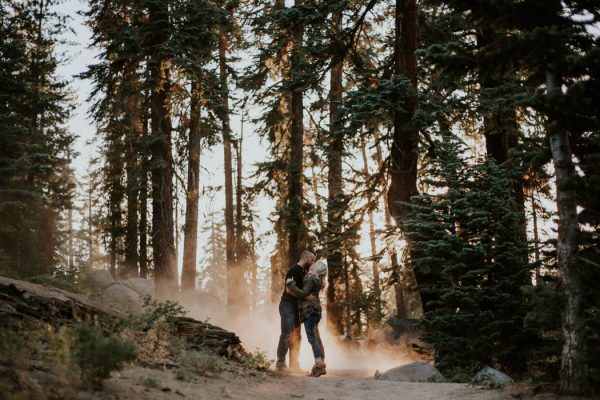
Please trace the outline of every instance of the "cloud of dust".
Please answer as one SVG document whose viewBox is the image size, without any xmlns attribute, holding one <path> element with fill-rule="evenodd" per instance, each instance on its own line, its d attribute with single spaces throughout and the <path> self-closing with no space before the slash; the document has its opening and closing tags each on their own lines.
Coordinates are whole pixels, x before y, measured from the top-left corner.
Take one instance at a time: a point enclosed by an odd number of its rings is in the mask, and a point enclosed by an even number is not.
<svg viewBox="0 0 600 400">
<path fill-rule="evenodd" d="M 236 333 L 241 338 L 243 347 L 248 351 L 261 351 L 266 353 L 270 359 L 276 360 L 276 350 L 280 334 L 280 318 L 277 305 L 263 305 L 245 315 L 234 317 L 229 316 L 225 307 L 216 307 L 213 303 L 213 307 L 201 306 L 187 306 L 189 316 L 201 320 L 206 320 L 213 324 Z M 406 348 L 394 347 L 385 344 L 383 338 L 367 348 L 363 341 L 343 342 L 334 337 L 328 330 L 326 324 L 326 315 L 324 315 L 319 327 L 325 351 L 325 359 L 329 370 L 341 370 L 352 371 L 368 376 L 372 376 L 376 370 L 383 371 L 412 362 L 415 360 Z M 315 361 L 302 324 L 302 337 L 300 353 L 300 365 L 303 370 L 310 370 Z"/>
</svg>

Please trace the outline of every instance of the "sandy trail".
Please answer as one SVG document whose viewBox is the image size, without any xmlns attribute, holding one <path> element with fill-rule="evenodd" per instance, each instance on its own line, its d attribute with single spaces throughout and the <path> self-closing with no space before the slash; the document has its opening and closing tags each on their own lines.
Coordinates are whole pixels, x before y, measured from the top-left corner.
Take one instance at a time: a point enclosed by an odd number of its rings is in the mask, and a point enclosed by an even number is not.
<svg viewBox="0 0 600 400">
<path fill-rule="evenodd" d="M 200 377 L 191 382 L 177 380 L 171 370 L 155 370 L 136 367 L 131 368 L 112 378 L 107 382 L 103 391 L 90 398 L 98 399 L 143 400 L 160 399 L 233 399 L 256 400 L 281 400 L 285 399 L 324 400 L 418 400 L 438 399 L 459 400 L 488 400 L 507 399 L 507 394 L 500 391 L 484 390 L 463 384 L 441 383 L 417 383 L 380 381 L 365 377 L 360 377 L 361 372 L 333 371 L 328 375 L 320 378 L 240 371 L 236 368 L 229 368 L 217 376 L 211 377 Z"/>
</svg>

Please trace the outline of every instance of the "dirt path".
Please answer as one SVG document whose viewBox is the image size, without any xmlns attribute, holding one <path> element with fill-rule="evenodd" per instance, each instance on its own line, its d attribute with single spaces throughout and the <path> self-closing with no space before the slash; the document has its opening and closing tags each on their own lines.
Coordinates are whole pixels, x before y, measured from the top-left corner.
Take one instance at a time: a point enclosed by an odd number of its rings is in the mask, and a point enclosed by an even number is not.
<svg viewBox="0 0 600 400">
<path fill-rule="evenodd" d="M 380 381 L 334 370 L 330 375 L 316 379 L 307 377 L 286 376 L 270 373 L 257 373 L 244 371 L 234 368 L 228 368 L 222 374 L 212 377 L 200 377 L 191 382 L 177 380 L 172 371 L 154 370 L 142 368 L 131 368 L 112 378 L 105 385 L 105 389 L 88 398 L 90 399 L 151 400 L 184 399 L 208 399 L 281 400 L 285 399 L 324 400 L 426 400 L 430 399 L 465 400 L 495 400 L 510 398 L 504 392 L 480 389 L 461 384 L 392 382 Z"/>
</svg>

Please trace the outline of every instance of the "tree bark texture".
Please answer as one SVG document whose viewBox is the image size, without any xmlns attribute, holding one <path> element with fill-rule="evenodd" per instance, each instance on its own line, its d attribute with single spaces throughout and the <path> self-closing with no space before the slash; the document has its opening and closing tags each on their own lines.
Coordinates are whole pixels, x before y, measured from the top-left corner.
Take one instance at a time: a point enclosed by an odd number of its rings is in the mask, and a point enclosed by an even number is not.
<svg viewBox="0 0 600 400">
<path fill-rule="evenodd" d="M 303 150 L 304 140 L 303 111 L 303 88 L 300 79 L 302 59 L 302 52 L 304 29 L 302 22 L 296 21 L 292 35 L 293 46 L 291 56 L 291 117 L 290 157 L 288 167 L 287 231 L 288 237 L 288 265 L 297 262 L 306 244 L 306 228 L 304 224 L 303 211 L 304 198 L 303 187 Z M 295 0 L 294 7 L 303 5 L 303 0 Z"/>
<path fill-rule="evenodd" d="M 146 107 L 144 107 L 143 120 L 143 142 L 140 172 L 140 190 L 139 188 L 140 193 L 139 197 L 140 201 L 139 210 L 140 215 L 139 228 L 139 276 L 142 278 L 148 278 L 148 251 L 147 246 L 148 242 L 147 238 L 148 228 L 148 174 L 148 154 L 146 145 L 146 141 L 148 137 L 148 128 L 149 116 Z"/>
<path fill-rule="evenodd" d="M 389 250 L 392 274 L 397 277 L 397 281 L 394 286 L 396 306 L 396 315 L 401 318 L 408 318 L 408 313 L 404 293 L 404 288 L 400 279 L 401 273 L 398 261 L 397 251 L 395 245 L 392 245 Z M 383 157 L 383 151 L 380 141 L 380 135 L 376 132 L 374 136 L 376 141 L 376 149 L 375 158 L 379 166 L 382 167 L 384 162 Z M 389 206 L 388 197 L 383 195 L 384 208 L 385 224 L 387 229 L 392 228 L 392 219 Z"/>
<path fill-rule="evenodd" d="M 579 229 L 578 221 L 576 191 L 574 185 L 576 176 L 568 134 L 550 114 L 547 131 L 556 177 L 557 208 L 558 214 L 558 232 L 557 251 L 558 265 L 564 299 L 564 308 L 562 314 L 562 322 L 563 344 L 560 374 L 560 389 L 562 393 L 577 395 L 586 393 L 588 389 L 588 374 L 587 349 L 584 328 L 584 319 L 582 298 L 583 272 L 581 266 L 577 261 Z M 562 95 L 561 90 L 561 81 L 554 65 L 548 65 L 547 70 L 547 92 L 550 100 Z"/>
<path fill-rule="evenodd" d="M 373 290 L 375 294 L 375 298 L 377 302 L 376 307 L 377 320 L 381 314 L 382 315 L 380 300 L 381 292 L 380 283 L 379 260 L 377 257 L 377 240 L 375 230 L 373 209 L 369 206 L 368 215 L 369 233 L 372 262 Z M 361 152 L 363 163 L 363 172 L 365 179 L 369 179 L 370 175 L 366 148 L 366 144 L 363 139 L 361 146 Z"/>
<path fill-rule="evenodd" d="M 186 200 L 185 222 L 184 229 L 184 244 L 181 288 L 183 294 L 196 290 L 196 268 L 197 246 L 198 222 L 200 160 L 202 129 L 200 102 L 201 98 L 200 84 L 193 81 L 191 89 L 190 114 L 189 134 L 188 143 L 188 162 Z"/>
<path fill-rule="evenodd" d="M 329 135 L 327 156 L 328 170 L 328 191 L 327 214 L 327 226 L 326 224 L 328 254 L 327 258 L 329 274 L 328 278 L 329 282 L 327 290 L 327 306 L 329 327 L 335 335 L 343 334 L 343 319 L 341 301 L 341 293 L 337 293 L 345 276 L 343 269 L 347 266 L 343 262 L 343 258 L 341 238 L 342 234 L 344 206 L 343 193 L 342 161 L 343 149 L 343 139 L 341 135 L 340 112 L 343 93 L 343 60 L 338 60 L 332 67 L 330 74 L 329 112 Z M 335 37 L 340 34 L 342 22 L 342 11 L 340 7 L 334 12 L 332 24 L 332 36 Z"/>
<path fill-rule="evenodd" d="M 125 156 L 127 208 L 127 217 L 125 235 L 125 257 L 124 264 L 125 270 L 123 275 L 130 277 L 138 276 L 138 264 L 139 260 L 138 245 L 138 210 L 139 186 L 138 182 L 139 178 L 139 164 L 138 160 L 139 144 L 143 134 L 142 118 L 140 113 L 141 107 L 141 100 L 138 93 L 139 89 L 134 76 L 135 72 L 135 65 L 127 61 L 124 71 L 126 81 L 124 97 L 127 126 L 125 141 Z"/>
<path fill-rule="evenodd" d="M 227 281 L 227 302 L 229 312 L 236 312 L 238 296 L 238 284 L 241 279 L 237 272 L 235 257 L 235 237 L 234 214 L 233 185 L 233 177 L 231 135 L 229 116 L 229 94 L 227 80 L 227 64 L 226 59 L 228 44 L 225 30 L 225 26 L 223 26 L 219 36 L 219 62 L 222 96 L 222 117 L 223 139 L 224 158 L 225 202 L 226 247 Z"/>
<path fill-rule="evenodd" d="M 155 291 L 157 298 L 162 299 L 171 298 L 178 293 L 178 288 L 174 236 L 173 195 L 173 172 L 171 106 L 170 102 L 171 92 L 170 71 L 168 65 L 168 58 L 163 52 L 162 46 L 167 42 L 169 33 L 169 11 L 167 2 L 152 2 L 149 8 L 149 23 L 152 27 L 151 39 L 152 47 L 151 62 L 150 67 L 152 88 L 151 97 L 151 131 L 152 137 L 150 146 L 152 157 L 151 163 L 152 169 L 152 242 L 154 265 Z"/>
<path fill-rule="evenodd" d="M 396 108 L 393 113 L 394 126 L 393 131 L 393 140 L 391 150 L 391 181 L 388 193 L 388 202 L 391 215 L 401 227 L 407 208 L 403 203 L 409 202 L 411 197 L 418 194 L 417 185 L 417 132 L 412 122 L 413 115 L 417 104 L 416 33 L 417 13 L 416 0 L 396 0 L 394 59 L 394 72 L 396 77 L 403 77 L 409 80 L 412 86 L 406 98 L 396 98 Z"/>
</svg>

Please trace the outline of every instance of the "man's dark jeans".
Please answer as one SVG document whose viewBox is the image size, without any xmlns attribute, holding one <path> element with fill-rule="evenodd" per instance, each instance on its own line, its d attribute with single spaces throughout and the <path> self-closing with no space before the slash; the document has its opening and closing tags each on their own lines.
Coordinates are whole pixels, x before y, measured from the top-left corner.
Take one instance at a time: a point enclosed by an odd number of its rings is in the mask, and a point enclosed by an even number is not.
<svg viewBox="0 0 600 400">
<path fill-rule="evenodd" d="M 279 311 L 281 319 L 281 333 L 277 350 L 277 359 L 278 365 L 285 364 L 285 359 L 289 348 L 290 355 L 290 359 L 289 367 L 292 369 L 299 369 L 299 355 L 301 336 L 300 330 L 301 326 L 298 307 L 296 302 L 282 300 L 279 305 Z"/>
</svg>

